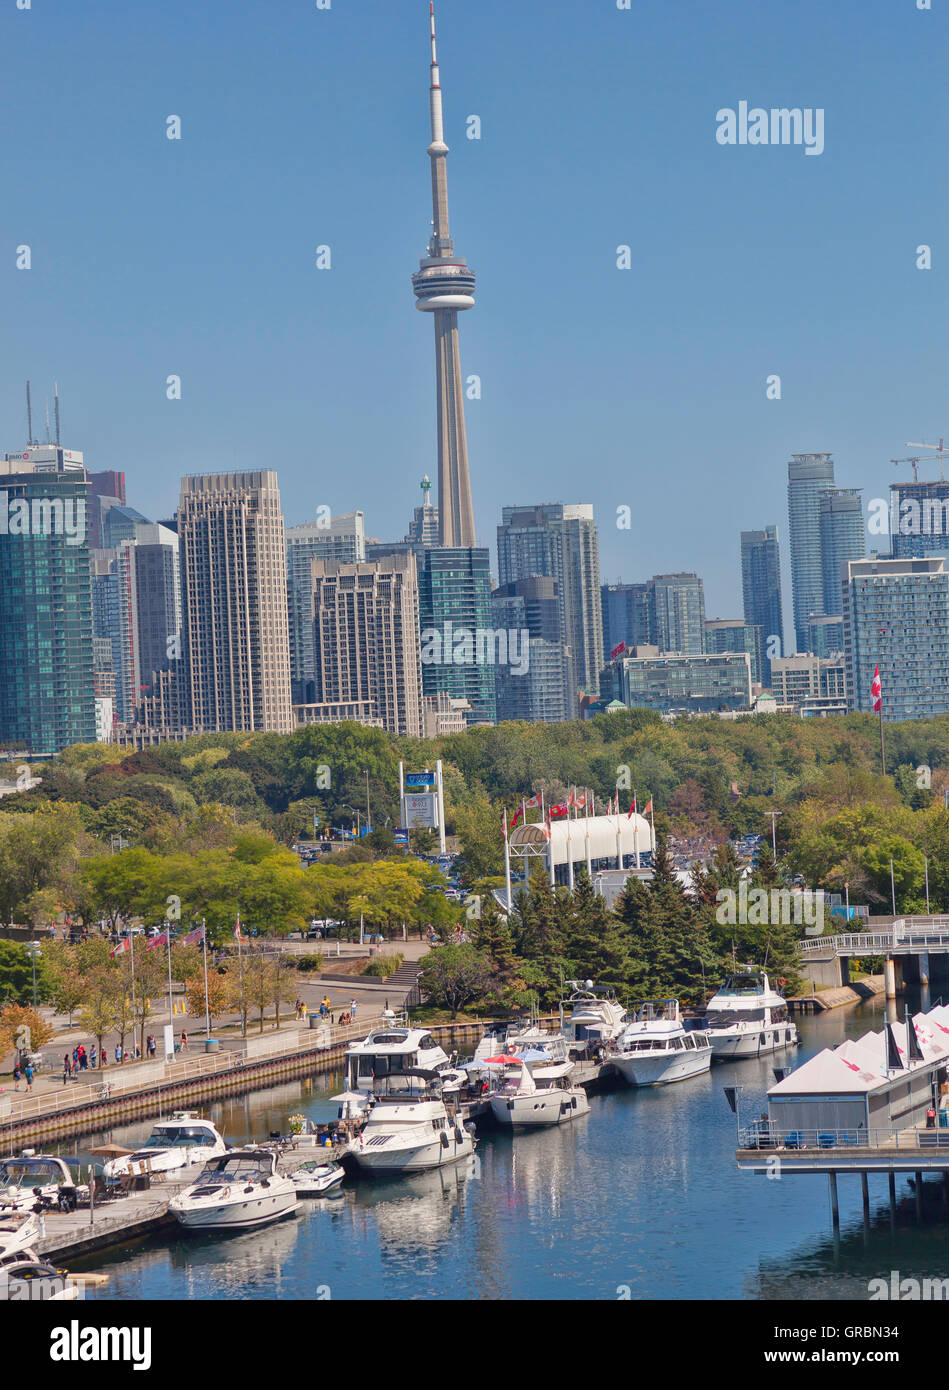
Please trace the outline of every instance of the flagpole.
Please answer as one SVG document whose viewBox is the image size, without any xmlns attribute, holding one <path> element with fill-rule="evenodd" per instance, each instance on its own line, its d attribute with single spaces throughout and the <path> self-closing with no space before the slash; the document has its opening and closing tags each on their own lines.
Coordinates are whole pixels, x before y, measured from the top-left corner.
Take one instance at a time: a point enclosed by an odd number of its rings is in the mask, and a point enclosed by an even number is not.
<svg viewBox="0 0 949 1390">
<path fill-rule="evenodd" d="M 574 874 L 572 852 L 572 841 L 570 819 L 570 809 L 568 806 L 567 829 L 567 851 L 568 873 L 568 889 L 572 894 L 574 887 Z"/>
<path fill-rule="evenodd" d="M 246 1036 L 246 1011 L 244 1005 L 244 992 L 242 966 L 242 936 L 240 932 L 240 920 L 238 911 L 237 918 L 237 925 L 236 934 L 238 947 L 239 967 L 239 979 L 242 1037 Z"/>
<path fill-rule="evenodd" d="M 172 986 L 171 955 L 171 944 L 170 923 L 166 921 L 166 936 L 168 967 L 169 1012 L 169 1022 L 172 1029 L 172 1047 L 173 1045 L 173 1028 L 174 1030 L 173 1015 Z"/>
<path fill-rule="evenodd" d="M 504 848 L 505 868 L 505 875 L 508 911 L 510 913 L 512 906 L 512 891 L 510 850 L 508 834 L 507 814 L 505 806 L 503 814 Z"/>
<path fill-rule="evenodd" d="M 881 751 L 881 765 L 882 775 L 886 776 L 885 749 L 884 728 L 882 702 L 882 695 L 881 693 L 880 704 L 880 729 Z"/>
<path fill-rule="evenodd" d="M 134 933 L 130 937 L 131 971 L 132 993 L 132 1009 L 133 1019 L 135 1018 L 136 1010 L 135 964 L 134 959 Z M 133 1025 L 133 1052 L 134 1050 L 134 1023 Z"/>
<path fill-rule="evenodd" d="M 634 843 L 635 863 L 637 871 L 641 868 L 638 842 L 638 821 L 639 817 L 638 808 L 638 799 L 634 790 Z"/>
<path fill-rule="evenodd" d="M 654 806 L 652 798 L 650 794 L 649 803 L 651 826 L 651 852 L 654 858 L 656 845 L 655 836 L 654 813 Z"/>
<path fill-rule="evenodd" d="M 210 1039 L 210 1017 L 209 1004 L 208 981 L 206 927 L 204 918 L 202 918 L 202 939 L 203 949 L 204 979 L 206 1006 L 206 1036 Z"/>
<path fill-rule="evenodd" d="M 588 877 L 592 887 L 592 867 L 589 824 L 590 820 L 590 806 L 588 798 L 586 806 L 585 837 L 585 852 Z"/>
</svg>

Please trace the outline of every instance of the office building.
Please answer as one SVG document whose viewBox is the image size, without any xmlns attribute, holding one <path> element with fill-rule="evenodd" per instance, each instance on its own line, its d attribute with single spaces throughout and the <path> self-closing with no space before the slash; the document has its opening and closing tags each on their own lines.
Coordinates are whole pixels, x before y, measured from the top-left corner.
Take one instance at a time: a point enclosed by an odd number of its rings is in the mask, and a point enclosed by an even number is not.
<svg viewBox="0 0 949 1390">
<path fill-rule="evenodd" d="M 926 481 L 913 480 L 890 484 L 890 532 L 892 557 L 900 559 L 933 555 L 943 555 L 949 558 L 949 481 Z"/>
<path fill-rule="evenodd" d="M 182 584 L 182 626 L 188 705 L 194 730 L 265 730 L 288 733 L 292 727 L 285 535 L 276 471 L 260 471 L 189 476 L 182 479 L 178 515 L 178 530 Z"/>
<path fill-rule="evenodd" d="M 573 701 L 570 688 L 570 653 L 560 639 L 560 605 L 556 581 L 547 576 L 533 576 L 500 587 L 491 594 L 494 629 L 507 634 L 507 660 L 497 666 L 497 719 L 555 722 L 573 717 Z"/>
<path fill-rule="evenodd" d="M 865 559 L 849 562 L 844 573 L 843 616 L 849 702 L 852 710 L 869 711 L 872 705 L 871 688 L 875 667 L 879 666 L 882 688 L 882 712 L 885 720 L 891 721 L 928 718 L 949 711 L 949 572 L 942 557 L 897 559 Z"/>
<path fill-rule="evenodd" d="M 806 654 L 801 654 L 774 659 L 772 663 L 772 691 L 779 706 L 787 707 L 792 713 L 804 717 L 843 714 L 847 712 L 846 665 L 842 651 L 831 657 L 823 658 Z"/>
<path fill-rule="evenodd" d="M 472 547 L 443 547 L 425 550 L 419 576 L 423 695 L 429 696 L 441 694 L 470 702 L 470 723 L 494 723 L 496 718 L 495 653 L 492 638 L 490 558 L 487 549 Z"/>
<path fill-rule="evenodd" d="M 829 453 L 794 454 L 788 465 L 788 503 L 793 615 L 797 651 L 806 651 L 808 618 L 824 613 L 824 575 L 821 538 L 821 493 L 835 487 L 833 459 Z"/>
<path fill-rule="evenodd" d="M 825 660 L 835 653 L 841 653 L 844 649 L 843 628 L 843 620 L 841 615 L 812 615 L 807 624 L 807 653 Z"/>
<path fill-rule="evenodd" d="M 614 659 L 602 672 L 599 697 L 605 705 L 615 701 L 629 708 L 648 708 L 664 714 L 682 713 L 689 714 L 715 713 L 728 710 L 749 711 L 751 707 L 751 659 L 748 653 L 706 655 L 662 654 L 654 646 L 636 647 L 631 654 Z"/>
<path fill-rule="evenodd" d="M 760 683 L 758 660 L 762 644 L 760 629 L 737 618 L 705 620 L 705 649 L 708 654 L 747 652 L 751 659 L 752 681 L 755 685 Z"/>
<path fill-rule="evenodd" d="M 548 576 L 557 582 L 561 608 L 561 642 L 570 649 L 573 663 L 573 690 L 596 690 L 603 659 L 602 613 L 598 537 L 591 504 L 566 505 L 558 503 L 527 506 L 505 506 L 497 533 L 499 577 L 501 587 L 533 576 Z"/>
<path fill-rule="evenodd" d="M 317 722 L 318 713 L 330 714 L 341 703 L 357 707 L 362 722 L 373 721 L 392 734 L 422 737 L 422 675 L 420 658 L 419 597 L 415 556 L 410 554 L 361 564 L 316 559 L 311 562 L 311 595 L 313 668 L 304 682 L 308 698 L 298 703 L 312 708 L 296 716 L 297 722 Z"/>
<path fill-rule="evenodd" d="M 155 693 L 159 672 L 172 671 L 184 689 L 184 676 L 179 547 L 178 535 L 161 523 L 147 523 L 136 526 L 134 545 L 130 547 L 138 648 L 139 684 L 138 701 Z"/>
<path fill-rule="evenodd" d="M 655 642 L 654 621 L 654 609 L 650 604 L 650 586 L 645 583 L 618 583 L 601 585 L 601 605 L 602 615 L 604 659 L 609 659 L 613 651 L 623 643 L 628 648 Z"/>
<path fill-rule="evenodd" d="M 757 678 L 766 690 L 771 684 L 771 656 L 785 654 L 778 527 L 771 525 L 759 530 L 741 532 L 741 574 L 744 621 L 757 630 L 759 643 L 756 662 Z"/>
<path fill-rule="evenodd" d="M 90 487 L 88 498 L 88 506 L 89 544 L 91 549 L 103 548 L 105 544 L 103 525 L 105 515 L 113 505 L 126 505 L 126 488 L 125 473 L 113 470 L 104 470 L 97 472 L 87 472 L 87 477 Z"/>
<path fill-rule="evenodd" d="M 313 649 L 311 562 L 315 559 L 361 565 L 367 558 L 363 511 L 354 511 L 286 528 L 286 544 L 292 699 L 295 704 L 308 702 L 305 673 L 313 673 Z"/>
<path fill-rule="evenodd" d="M 860 489 L 830 489 L 821 493 L 819 498 L 821 549 L 823 572 L 823 599 L 821 613 L 827 616 L 841 615 L 841 566 L 867 555 L 866 538 Z"/>
<path fill-rule="evenodd" d="M 701 655 L 705 650 L 705 624 L 706 620 L 703 581 L 694 573 L 676 573 L 656 576 L 649 581 L 654 616 L 654 641 L 661 652 L 672 652 L 688 655 Z"/>
<path fill-rule="evenodd" d="M 8 457 L 7 468 L 0 480 L 0 746 L 38 756 L 58 753 L 72 743 L 95 741 L 96 729 L 89 547 L 86 541 L 86 499 L 88 488 L 83 467 L 34 471 L 31 458 L 19 460 L 20 471 L 12 471 Z"/>
</svg>

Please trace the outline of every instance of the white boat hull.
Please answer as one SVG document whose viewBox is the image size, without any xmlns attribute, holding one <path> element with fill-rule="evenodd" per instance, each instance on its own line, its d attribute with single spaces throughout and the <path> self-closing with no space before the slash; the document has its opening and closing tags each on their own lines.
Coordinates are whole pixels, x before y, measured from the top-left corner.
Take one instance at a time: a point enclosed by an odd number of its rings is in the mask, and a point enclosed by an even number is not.
<svg viewBox="0 0 949 1390">
<path fill-rule="evenodd" d="M 710 1066 L 711 1048 L 696 1048 L 688 1050 L 669 1052 L 616 1054 L 609 1060 L 627 1083 L 634 1086 L 648 1086 L 672 1083 L 707 1072 Z"/>
<path fill-rule="evenodd" d="M 399 1173 L 422 1172 L 457 1162 L 471 1155 L 474 1151 L 474 1139 L 464 1130 L 462 1139 L 458 1140 L 453 1130 L 447 1132 L 449 1139 L 448 1147 L 444 1146 L 438 1138 L 422 1143 L 400 1145 L 391 1141 L 381 1145 L 361 1144 L 357 1137 L 352 1143 L 348 1151 L 361 1170 L 373 1175 L 389 1175 Z"/>
<path fill-rule="evenodd" d="M 216 1205 L 204 1204 L 182 1209 L 172 1206 L 174 1214 L 181 1225 L 189 1229 L 210 1230 L 245 1229 L 265 1224 L 288 1215 L 296 1210 L 298 1203 L 296 1191 L 291 1191 L 259 1196 L 255 1194 L 246 1201 L 228 1201 Z"/>
<path fill-rule="evenodd" d="M 580 1087 L 569 1091 L 553 1090 L 539 1090 L 531 1094 L 512 1096 L 495 1095 L 491 1100 L 491 1109 L 496 1122 L 503 1127 L 520 1128 L 547 1126 L 566 1123 L 588 1113 L 590 1108 L 586 1093 Z"/>
<path fill-rule="evenodd" d="M 712 1050 L 712 1060 L 717 1061 L 741 1060 L 769 1054 L 797 1044 L 799 1040 L 796 1027 L 792 1024 L 777 1024 L 751 1029 L 709 1031 L 708 1035 Z"/>
</svg>

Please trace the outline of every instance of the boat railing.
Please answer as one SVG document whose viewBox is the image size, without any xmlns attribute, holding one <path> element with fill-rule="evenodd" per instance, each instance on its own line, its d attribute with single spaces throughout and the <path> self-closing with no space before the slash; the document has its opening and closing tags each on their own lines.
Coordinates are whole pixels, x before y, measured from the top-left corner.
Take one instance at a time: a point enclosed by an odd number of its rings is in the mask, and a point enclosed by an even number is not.
<svg viewBox="0 0 949 1390">
<path fill-rule="evenodd" d="M 761 1120 L 739 1128 L 739 1148 L 746 1149 L 768 1150 L 776 1153 L 809 1150 L 853 1149 L 888 1150 L 917 1150 L 923 1148 L 949 1148 L 949 1128 L 912 1127 L 901 1130 L 856 1128 L 837 1129 L 826 1127 L 815 1129 L 796 1128 L 780 1129 L 766 1120 Z"/>
</svg>

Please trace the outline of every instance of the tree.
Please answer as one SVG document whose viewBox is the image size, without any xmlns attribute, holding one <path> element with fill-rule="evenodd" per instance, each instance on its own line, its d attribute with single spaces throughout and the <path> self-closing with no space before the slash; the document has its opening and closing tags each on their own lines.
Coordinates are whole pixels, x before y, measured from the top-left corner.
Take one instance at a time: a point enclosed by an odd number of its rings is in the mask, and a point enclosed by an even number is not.
<svg viewBox="0 0 949 1390">
<path fill-rule="evenodd" d="M 84 998 L 84 981 L 81 971 L 79 954 L 76 948 L 59 941 L 51 941 L 44 944 L 43 964 L 49 1000 L 57 1012 L 67 1014 L 71 1028 L 74 1013 Z"/>
<path fill-rule="evenodd" d="M 435 831 L 428 827 L 412 827 L 408 833 L 409 848 L 412 854 L 419 856 L 429 856 L 433 854 L 438 843 Z"/>
<path fill-rule="evenodd" d="M 24 1004 L 31 1002 L 33 997 L 33 966 L 26 944 L 12 941 L 0 940 L 0 1002 Z M 47 999 L 49 992 L 48 973 L 43 969 L 46 958 L 37 961 L 37 999 Z"/>
<path fill-rule="evenodd" d="M 121 1012 L 119 1001 L 120 992 L 124 997 L 124 989 L 116 972 L 105 966 L 95 966 L 87 977 L 85 999 L 79 1010 L 79 1022 L 82 1028 L 96 1038 L 101 1067 L 107 1065 L 107 1056 L 103 1048 L 103 1040 L 115 1027 Z"/>
<path fill-rule="evenodd" d="M 203 973 L 199 976 L 189 978 L 184 982 L 189 1016 L 202 1018 L 208 1015 L 211 1022 L 227 1012 L 231 1006 L 231 989 L 228 983 L 228 978 L 213 971 L 207 975 L 207 1006 L 206 1008 L 205 980 Z"/>
<path fill-rule="evenodd" d="M 480 1001 L 492 984 L 492 962 L 488 955 L 469 944 L 450 944 L 435 948 L 423 960 L 420 982 L 421 991 L 430 1004 L 449 1009 L 453 1020 L 460 1009 L 473 1002 Z"/>
<path fill-rule="evenodd" d="M 595 893 L 584 865 L 577 875 L 574 892 L 570 896 L 564 949 L 578 975 L 614 984 L 625 978 L 629 946 L 620 919 L 607 907 L 603 898 Z"/>
<path fill-rule="evenodd" d="M 51 1025 L 39 1013 L 28 1006 L 17 1003 L 9 1003 L 0 1008 L 0 1055 L 15 1049 L 20 1053 L 38 1050 L 52 1038 L 53 1032 Z"/>
</svg>

